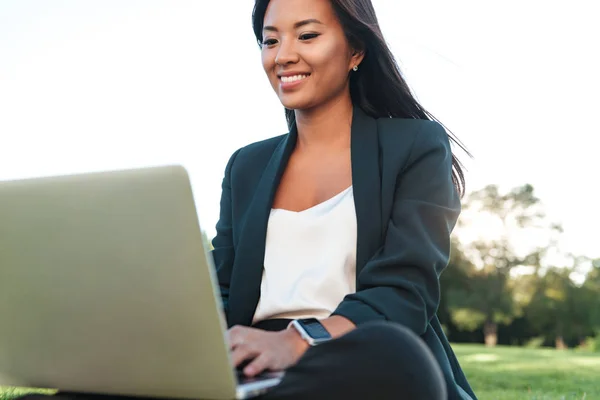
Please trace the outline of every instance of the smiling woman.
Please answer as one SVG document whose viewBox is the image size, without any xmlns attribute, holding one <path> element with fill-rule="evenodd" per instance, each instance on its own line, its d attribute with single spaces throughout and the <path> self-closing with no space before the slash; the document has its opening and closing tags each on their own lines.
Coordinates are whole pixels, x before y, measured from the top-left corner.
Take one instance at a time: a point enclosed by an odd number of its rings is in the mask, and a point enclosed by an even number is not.
<svg viewBox="0 0 600 400">
<path fill-rule="evenodd" d="M 274 1 L 265 14 L 261 45 L 263 66 L 274 89 L 285 107 L 290 110 L 301 109 L 309 109 L 326 103 L 332 100 L 338 100 L 340 95 L 347 94 L 348 75 L 343 73 L 359 66 L 365 53 L 351 49 L 346 39 L 341 25 L 329 6 L 323 1 L 319 2 L 321 6 L 320 19 L 314 18 L 298 19 L 298 14 L 289 13 L 290 3 Z M 300 5 L 307 17 L 311 14 L 306 5 Z"/>
<path fill-rule="evenodd" d="M 261 50 L 262 64 L 271 85 L 285 109 L 290 130 L 287 134 L 249 145 L 234 152 L 226 168 L 213 253 L 229 330 L 228 335 L 233 361 L 249 377 L 267 370 L 286 370 L 285 378 L 264 399 L 342 399 L 476 399 L 435 316 L 440 298 L 439 277 L 449 260 L 449 237 L 459 215 L 464 179 L 460 164 L 450 149 L 450 139 L 461 145 L 414 99 L 385 43 L 370 0 L 256 0 L 253 16 L 254 31 Z"/>
</svg>

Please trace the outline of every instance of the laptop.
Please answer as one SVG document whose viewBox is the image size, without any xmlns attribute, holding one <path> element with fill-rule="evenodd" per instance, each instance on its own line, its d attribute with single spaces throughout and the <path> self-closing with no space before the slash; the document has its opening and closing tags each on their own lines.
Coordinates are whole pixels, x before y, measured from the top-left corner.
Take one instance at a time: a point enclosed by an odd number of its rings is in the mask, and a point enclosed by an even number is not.
<svg viewBox="0 0 600 400">
<path fill-rule="evenodd" d="M 283 373 L 269 373 L 251 380 L 244 380 L 232 365 L 225 337 L 226 327 L 212 257 L 198 221 L 191 184 L 186 170 L 179 165 L 0 182 L 0 385 L 59 389 L 68 392 L 166 398 L 219 399 L 244 399 L 260 395 L 280 382 Z"/>
</svg>

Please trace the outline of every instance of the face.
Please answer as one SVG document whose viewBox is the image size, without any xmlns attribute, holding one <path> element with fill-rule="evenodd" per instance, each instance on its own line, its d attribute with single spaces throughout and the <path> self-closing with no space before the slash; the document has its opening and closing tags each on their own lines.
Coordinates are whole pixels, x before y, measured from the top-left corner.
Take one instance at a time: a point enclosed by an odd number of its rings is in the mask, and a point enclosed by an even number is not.
<svg viewBox="0 0 600 400">
<path fill-rule="evenodd" d="M 343 29 L 334 12 L 329 0 L 271 0 L 265 14 L 264 22 L 262 52 L 262 63 L 272 86 L 286 108 L 297 110 L 310 109 L 344 96 L 349 96 L 349 74 L 355 65 L 360 64 L 363 56 L 351 48 L 344 34 Z"/>
</svg>

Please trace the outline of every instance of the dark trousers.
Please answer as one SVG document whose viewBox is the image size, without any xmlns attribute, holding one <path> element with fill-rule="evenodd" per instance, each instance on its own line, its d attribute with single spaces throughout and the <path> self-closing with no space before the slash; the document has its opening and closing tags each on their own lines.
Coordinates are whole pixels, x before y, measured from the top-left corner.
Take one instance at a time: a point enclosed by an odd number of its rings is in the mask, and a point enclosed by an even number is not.
<svg viewBox="0 0 600 400">
<path fill-rule="evenodd" d="M 342 337 L 308 349 L 296 365 L 288 369 L 282 383 L 261 398 L 261 400 L 297 399 L 310 400 L 362 399 L 391 400 L 447 400 L 447 393 L 445 383 L 441 370 L 429 349 L 420 338 L 407 329 L 399 325 L 385 322 L 377 322 L 362 325 Z M 118 400 L 113 396 L 99 396 L 59 394 L 48 400 Z M 280 323 L 262 325 L 263 329 L 274 330 Z M 42 400 L 39 395 L 26 396 L 21 400 Z"/>
<path fill-rule="evenodd" d="M 431 351 L 419 337 L 401 325 L 385 322 L 377 322 L 363 325 L 338 339 L 310 348 L 295 366 L 288 369 L 282 383 L 262 398 L 266 400 L 295 399 L 334 399 L 418 400 L 447 400 L 447 394 L 445 381 L 441 370 Z"/>
</svg>

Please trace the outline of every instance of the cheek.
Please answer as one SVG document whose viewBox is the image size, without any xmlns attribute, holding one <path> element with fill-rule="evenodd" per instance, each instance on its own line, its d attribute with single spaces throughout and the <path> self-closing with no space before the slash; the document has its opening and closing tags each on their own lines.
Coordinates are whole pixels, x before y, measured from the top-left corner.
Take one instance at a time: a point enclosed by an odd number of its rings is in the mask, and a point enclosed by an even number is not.
<svg viewBox="0 0 600 400">
<path fill-rule="evenodd" d="M 271 58 L 268 53 L 268 51 L 262 50 L 261 55 L 261 59 L 262 65 L 265 71 L 267 72 L 271 63 L 270 58 L 271 60 Z"/>
<path fill-rule="evenodd" d="M 271 52 L 267 50 L 264 50 L 261 55 L 261 60 L 263 68 L 268 77 L 271 82 L 273 78 L 273 77 L 275 73 L 274 71 L 275 63 L 275 58 Z"/>
<path fill-rule="evenodd" d="M 349 61 L 344 48 L 338 44 L 335 43 L 326 45 L 311 54 L 311 63 L 319 76 L 319 81 L 328 86 L 335 85 L 345 81 L 347 78 L 348 72 L 347 70 Z"/>
</svg>

